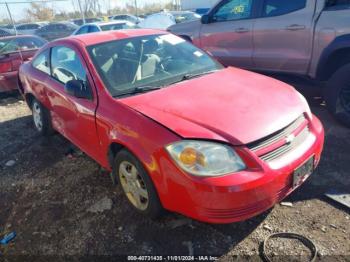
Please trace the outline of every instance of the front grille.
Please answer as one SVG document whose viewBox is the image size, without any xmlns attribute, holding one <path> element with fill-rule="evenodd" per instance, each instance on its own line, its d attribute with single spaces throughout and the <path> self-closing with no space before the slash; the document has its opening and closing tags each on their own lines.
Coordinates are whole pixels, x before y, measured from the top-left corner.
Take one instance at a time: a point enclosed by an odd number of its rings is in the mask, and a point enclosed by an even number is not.
<svg viewBox="0 0 350 262">
<path fill-rule="evenodd" d="M 249 149 L 258 154 L 259 157 L 264 161 L 268 162 L 277 159 L 298 146 L 304 142 L 307 138 L 310 133 L 309 126 L 308 128 L 306 117 L 302 115 L 285 128 L 265 138 L 258 141 L 254 142 L 248 146 Z M 268 152 L 264 152 L 263 154 L 259 154 L 259 150 L 260 151 L 273 145 L 277 143 L 282 143 L 282 145 L 276 148 L 274 148 Z M 295 133 L 297 131 L 298 131 L 293 140 L 294 141 L 288 142 L 286 138 Z M 302 127 L 304 127 L 300 130 L 297 130 Z"/>
</svg>

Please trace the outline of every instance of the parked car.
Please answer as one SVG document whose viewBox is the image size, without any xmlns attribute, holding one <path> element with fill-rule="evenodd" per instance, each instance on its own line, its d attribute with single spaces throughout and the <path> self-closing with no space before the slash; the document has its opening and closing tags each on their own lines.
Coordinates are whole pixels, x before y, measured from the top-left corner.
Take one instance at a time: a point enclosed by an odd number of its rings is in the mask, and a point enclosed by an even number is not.
<svg viewBox="0 0 350 262">
<path fill-rule="evenodd" d="M 18 79 L 17 75 L 19 66 L 24 62 L 32 58 L 38 49 L 43 46 L 46 42 L 45 40 L 35 36 L 12 36 L 0 38 L 0 93 L 18 89 L 17 86 Z"/>
<path fill-rule="evenodd" d="M 9 36 L 13 35 L 5 29 L 0 28 L 0 38 L 8 36 Z"/>
<path fill-rule="evenodd" d="M 247 219 L 270 208 L 300 186 L 313 171 L 319 162 L 324 140 L 324 131 L 318 118 L 311 113 L 305 98 L 292 87 L 269 77 L 235 68 L 224 68 L 204 52 L 183 39 L 163 31 L 138 29 L 127 31 L 108 31 L 98 37 L 93 34 L 74 36 L 50 43 L 40 50 L 32 61 L 21 66 L 19 74 L 21 91 L 32 110 L 34 124 L 38 132 L 46 135 L 55 130 L 62 134 L 113 174 L 131 205 L 142 214 L 157 217 L 163 208 L 203 221 L 215 223 L 227 223 Z"/>
<path fill-rule="evenodd" d="M 36 31 L 37 30 L 46 25 L 48 24 L 42 23 L 28 23 L 26 24 L 21 24 L 16 26 L 17 33 L 19 34 L 30 35 L 34 35 Z"/>
<path fill-rule="evenodd" d="M 159 13 L 152 14 L 148 16 L 142 21 L 138 24 L 140 28 L 156 29 L 160 29 L 165 30 L 169 27 L 177 23 L 174 16 L 168 12 L 161 12 Z"/>
<path fill-rule="evenodd" d="M 70 35 L 78 28 L 75 24 L 67 22 L 62 22 L 58 23 L 51 23 L 37 30 L 35 34 L 49 41 L 51 41 L 57 39 L 66 37 Z"/>
<path fill-rule="evenodd" d="M 194 12 L 188 11 L 170 11 L 169 13 L 173 15 L 175 18 L 176 23 L 181 23 L 190 21 L 199 20 L 201 17 L 202 16 Z"/>
<path fill-rule="evenodd" d="M 85 23 L 89 23 L 102 22 L 102 19 L 98 18 L 85 18 Z M 80 26 L 84 24 L 84 20 L 82 19 L 75 19 L 71 20 L 71 22 L 78 26 Z"/>
<path fill-rule="evenodd" d="M 124 20 L 131 22 L 135 24 L 137 24 L 142 21 L 142 18 L 132 15 L 128 14 L 118 14 L 120 15 L 115 15 L 109 16 L 109 19 L 112 20 L 122 20 L 126 21 Z"/>
<path fill-rule="evenodd" d="M 147 17 L 138 24 L 141 28 L 161 29 L 165 30 L 169 27 L 177 23 L 181 23 L 191 21 L 198 20 L 202 17 L 201 16 L 193 12 L 187 11 L 165 11 L 163 12 L 155 13 L 147 16 Z"/>
<path fill-rule="evenodd" d="M 225 65 L 234 65 L 247 69 L 268 72 L 286 73 L 294 75 L 300 75 L 319 82 L 324 87 L 324 96 L 329 110 L 342 122 L 350 126 L 350 88 L 348 84 L 350 80 L 350 28 L 348 22 L 350 15 L 350 2 L 339 0 L 298 0 L 286 2 L 278 0 L 266 0 L 262 5 L 259 1 L 241 0 L 226 0 L 220 2 L 210 10 L 208 14 L 203 16 L 201 21 L 197 21 L 171 26 L 168 30 L 189 40 L 196 45 L 209 52 Z"/>
<path fill-rule="evenodd" d="M 130 29 L 134 29 L 138 27 L 138 26 L 128 21 L 124 21 L 120 20 L 121 21 L 107 22 L 103 22 L 86 24 L 78 28 L 72 35 L 77 35 L 91 33 L 103 31 L 115 30 Z"/>
<path fill-rule="evenodd" d="M 12 24 L 8 24 L 6 25 L 2 25 L 1 24 L 0 29 L 2 29 L 6 31 L 12 35 L 16 34 L 15 33 L 15 29 L 13 25 Z"/>
</svg>

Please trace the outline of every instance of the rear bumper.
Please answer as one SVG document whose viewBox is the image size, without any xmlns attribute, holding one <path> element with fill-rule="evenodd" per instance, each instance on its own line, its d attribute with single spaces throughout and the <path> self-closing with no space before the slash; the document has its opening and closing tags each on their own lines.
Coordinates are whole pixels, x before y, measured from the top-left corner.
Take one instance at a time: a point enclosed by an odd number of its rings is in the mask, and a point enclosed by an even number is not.
<svg viewBox="0 0 350 262">
<path fill-rule="evenodd" d="M 309 144 L 304 145 L 299 149 L 285 156 L 277 169 L 257 158 L 261 166 L 261 170 L 250 170 L 220 177 L 202 179 L 182 173 L 180 179 L 178 172 L 182 172 L 174 166 L 166 167 L 170 178 L 167 182 L 168 190 L 168 196 L 163 203 L 166 208 L 204 222 L 215 223 L 230 223 L 245 220 L 257 215 L 267 210 L 283 199 L 298 187 L 293 187 L 293 174 L 296 169 L 312 157 L 314 157 L 314 163 L 315 167 L 318 165 L 323 147 L 324 139 L 324 133 L 323 128 L 319 120 L 315 117 L 312 118 L 312 137 Z M 308 178 L 306 176 L 302 182 Z"/>
<path fill-rule="evenodd" d="M 18 72 L 16 71 L 12 71 L 14 72 L 2 73 L 0 75 L 0 93 L 2 92 L 6 92 L 10 91 L 17 90 L 17 76 Z"/>
</svg>

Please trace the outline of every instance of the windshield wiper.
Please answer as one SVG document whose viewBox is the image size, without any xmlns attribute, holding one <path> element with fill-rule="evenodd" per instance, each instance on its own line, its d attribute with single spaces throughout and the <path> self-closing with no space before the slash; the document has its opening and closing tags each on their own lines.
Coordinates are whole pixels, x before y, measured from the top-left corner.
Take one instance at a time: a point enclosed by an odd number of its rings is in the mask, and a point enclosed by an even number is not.
<svg viewBox="0 0 350 262">
<path fill-rule="evenodd" d="M 134 89 L 127 92 L 118 94 L 113 97 L 119 97 L 123 96 L 136 94 L 141 93 L 147 92 L 149 91 L 158 90 L 162 88 L 163 87 L 157 86 L 138 86 L 140 87 L 135 87 Z"/>
<path fill-rule="evenodd" d="M 198 77 L 209 74 L 219 71 L 217 70 L 212 70 L 210 71 L 206 71 L 194 74 L 186 74 L 182 77 L 182 81 L 187 80 L 188 80 Z"/>
<path fill-rule="evenodd" d="M 218 69 L 216 70 L 206 71 L 194 74 L 186 74 L 184 75 L 179 79 L 173 82 L 169 83 L 169 85 L 175 84 L 181 82 L 195 78 L 200 77 L 204 75 L 210 74 L 216 72 L 220 70 Z"/>
</svg>

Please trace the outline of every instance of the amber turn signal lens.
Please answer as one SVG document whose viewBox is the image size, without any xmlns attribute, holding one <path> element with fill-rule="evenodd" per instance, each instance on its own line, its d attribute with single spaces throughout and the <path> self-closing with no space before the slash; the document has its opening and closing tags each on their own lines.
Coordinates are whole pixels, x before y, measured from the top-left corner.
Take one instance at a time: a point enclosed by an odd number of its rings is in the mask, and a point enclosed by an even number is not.
<svg viewBox="0 0 350 262">
<path fill-rule="evenodd" d="M 185 148 L 181 153 L 179 158 L 181 162 L 185 165 L 192 166 L 196 164 L 198 164 L 202 166 L 205 166 L 206 164 L 205 158 L 203 154 L 199 152 L 192 148 Z"/>
<path fill-rule="evenodd" d="M 181 153 L 179 158 L 181 162 L 185 165 L 194 165 L 196 163 L 197 159 L 197 153 L 195 149 L 191 148 L 185 148 Z"/>
</svg>

